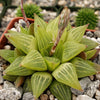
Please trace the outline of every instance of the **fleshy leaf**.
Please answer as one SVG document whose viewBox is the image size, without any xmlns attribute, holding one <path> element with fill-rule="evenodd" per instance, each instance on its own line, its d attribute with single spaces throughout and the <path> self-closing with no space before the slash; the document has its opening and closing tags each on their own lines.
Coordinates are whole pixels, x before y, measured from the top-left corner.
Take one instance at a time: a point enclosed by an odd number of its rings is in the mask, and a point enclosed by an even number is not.
<svg viewBox="0 0 100 100">
<path fill-rule="evenodd" d="M 24 34 L 22 33 L 18 34 L 14 33 L 9 33 L 5 34 L 5 35 L 10 42 L 17 48 L 20 49 L 27 54 L 28 52 L 32 50 L 37 49 L 37 45 L 36 40 L 33 36 Z"/>
<path fill-rule="evenodd" d="M 28 34 L 28 29 L 27 28 L 23 28 L 21 25 L 20 30 L 21 28 L 20 32 L 26 34 Z"/>
<path fill-rule="evenodd" d="M 98 43 L 92 40 L 86 38 L 82 38 L 81 42 L 79 42 L 87 46 L 88 47 L 84 50 L 86 51 L 94 49 L 97 45 L 98 47 Z"/>
<path fill-rule="evenodd" d="M 36 28 L 40 27 L 45 30 L 46 30 L 47 24 L 46 22 L 35 14 L 34 17 L 35 21 L 34 22 L 34 30 L 35 34 L 37 34 L 37 30 L 39 30 Z"/>
<path fill-rule="evenodd" d="M 26 55 L 22 50 L 15 48 L 14 53 L 14 57 L 16 57 L 16 58 L 20 56 L 25 56 Z"/>
<path fill-rule="evenodd" d="M 60 64 L 60 60 L 56 58 L 52 57 L 44 57 L 45 61 L 47 65 L 47 69 L 50 71 L 54 71 L 58 66 Z"/>
<path fill-rule="evenodd" d="M 92 58 L 95 54 L 97 50 L 95 49 L 93 50 L 91 50 L 86 52 L 87 58 L 88 59 Z"/>
<path fill-rule="evenodd" d="M 70 22 L 68 22 L 68 24 L 63 33 L 60 40 L 64 42 L 63 43 L 67 41 L 67 38 L 69 33 L 72 28 Z"/>
<path fill-rule="evenodd" d="M 85 26 L 81 26 L 74 28 L 72 28 L 69 32 L 68 36 L 67 41 L 71 41 L 72 40 L 73 41 L 80 42 L 88 26 L 89 25 L 83 25 Z"/>
<path fill-rule="evenodd" d="M 85 45 L 71 41 L 67 41 L 64 45 L 64 49 L 62 58 L 62 62 L 65 62 L 70 60 L 74 57 L 76 56 L 83 51 L 86 47 Z"/>
<path fill-rule="evenodd" d="M 14 54 L 14 50 L 9 50 L 3 49 L 1 50 L 0 51 L 0 56 L 6 60 L 11 63 L 15 60 Z"/>
<path fill-rule="evenodd" d="M 18 76 L 5 75 L 4 74 L 3 79 L 13 82 L 17 79 Z"/>
<path fill-rule="evenodd" d="M 32 91 L 31 78 L 29 77 L 25 80 L 23 88 L 25 94 L 27 92 L 32 92 Z"/>
<path fill-rule="evenodd" d="M 46 30 L 45 30 L 40 27 L 38 27 L 38 32 L 37 30 L 36 38 L 38 43 L 38 47 L 40 52 L 42 51 L 43 53 L 43 49 L 45 52 L 45 49 L 43 48 L 45 48 L 52 44 L 52 38 L 51 34 L 47 33 Z M 49 49 L 48 53 L 50 51 Z"/>
<path fill-rule="evenodd" d="M 60 41 L 57 46 L 55 52 L 53 56 L 61 60 L 62 60 L 63 51 L 64 49 L 63 45 L 63 41 Z"/>
<path fill-rule="evenodd" d="M 34 23 L 33 23 L 29 26 L 28 33 L 29 35 L 33 35 L 34 37 Z"/>
<path fill-rule="evenodd" d="M 93 75 L 96 74 L 96 70 L 84 60 L 81 58 L 77 57 L 75 58 L 71 61 L 73 64 L 75 66 L 78 77 L 79 78 L 80 78 Z"/>
<path fill-rule="evenodd" d="M 20 64 L 24 57 L 19 57 L 17 58 L 16 58 L 14 62 L 12 64 L 11 63 L 9 67 L 7 67 L 7 69 L 3 72 L 8 75 L 21 76 L 26 76 L 31 75 L 35 72 L 34 71 L 20 66 Z"/>
<path fill-rule="evenodd" d="M 52 77 L 49 73 L 45 72 L 36 72 L 36 73 L 32 75 L 31 80 L 32 87 L 33 93 L 34 98 L 36 99 L 47 89 L 45 88 L 49 88 L 48 87 L 52 81 Z"/>
<path fill-rule="evenodd" d="M 58 17 L 48 23 L 46 30 L 47 32 L 52 34 L 53 41 L 54 40 L 55 40 L 57 36 L 58 32 L 58 28 L 59 16 Z"/>
<path fill-rule="evenodd" d="M 38 71 L 43 71 L 47 70 L 47 67 L 45 62 L 43 58 L 39 52 L 35 50 L 32 50 L 31 52 L 27 54 L 27 55 L 23 60 L 21 63 L 21 66 L 26 68 Z"/>
<path fill-rule="evenodd" d="M 96 73 L 100 73 L 100 65 L 96 63 L 91 62 L 93 61 L 87 60 L 86 60 L 88 64 L 89 64 L 98 72 Z"/>
<path fill-rule="evenodd" d="M 68 63 L 63 63 L 65 64 L 61 64 L 52 74 L 56 80 L 71 87 L 79 90 L 83 90 L 82 89 L 79 82 L 78 83 L 78 79 L 75 68 L 73 65 L 74 64 Z"/>
<path fill-rule="evenodd" d="M 71 100 L 71 92 L 70 87 L 69 87 L 66 85 L 57 81 L 54 81 L 50 86 L 50 90 L 53 95 L 59 100 Z"/>
</svg>

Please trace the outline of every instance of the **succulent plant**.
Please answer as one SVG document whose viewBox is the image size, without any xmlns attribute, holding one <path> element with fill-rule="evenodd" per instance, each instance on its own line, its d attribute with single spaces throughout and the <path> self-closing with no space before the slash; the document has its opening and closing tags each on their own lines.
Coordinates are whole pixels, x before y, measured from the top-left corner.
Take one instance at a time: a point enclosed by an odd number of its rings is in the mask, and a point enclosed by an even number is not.
<svg viewBox="0 0 100 100">
<path fill-rule="evenodd" d="M 38 16 L 42 18 L 43 15 L 41 13 L 42 9 L 41 11 L 40 7 L 34 4 L 24 4 L 23 7 L 24 10 L 27 18 L 31 18 L 34 19 L 34 13 L 38 15 Z M 17 10 L 16 16 L 19 17 L 23 17 L 22 10 L 21 12 L 21 7 L 18 7 Z"/>
<path fill-rule="evenodd" d="M 95 29 L 95 28 L 97 24 L 98 20 L 97 14 L 96 16 L 95 13 L 93 9 L 85 8 L 83 9 L 82 9 L 78 11 L 78 15 L 76 17 L 76 26 L 81 26 L 87 24 L 89 24 L 88 29 Z"/>
<path fill-rule="evenodd" d="M 70 24 L 68 21 L 69 17 L 68 16 L 68 9 L 64 9 L 60 16 L 53 20 L 48 23 L 47 23 L 40 18 L 36 15 L 35 16 L 35 22 L 30 25 L 29 29 L 23 30 L 20 32 L 9 31 L 9 33 L 5 34 L 5 35 L 9 41 L 10 42 L 15 46 L 15 50 L 0 50 L 0 55 L 10 63 L 11 63 L 4 72 L 5 76 L 4 78 L 13 81 L 15 81 L 15 84 L 17 87 L 23 83 L 24 83 L 24 92 L 29 92 L 33 91 L 34 100 L 35 99 L 36 99 L 48 88 L 50 88 L 51 93 L 60 100 L 71 100 L 71 94 L 70 87 L 74 88 L 81 91 L 82 89 L 78 79 L 84 77 L 96 74 L 98 70 L 96 69 L 98 69 L 97 65 L 90 61 L 89 59 L 93 56 L 95 55 L 95 53 L 94 48 L 99 44 L 93 41 L 82 37 L 86 31 L 87 25 L 82 26 L 74 28 L 71 28 Z M 86 54 L 85 59 L 81 58 L 80 53 Z M 24 77 L 26 78 L 25 83 L 24 81 Z M 92 56 L 90 55 L 93 52 Z M 67 15 L 67 19 L 65 19 L 66 17 Z M 11 75 L 11 80 L 10 78 Z M 14 79 L 15 76 L 15 80 Z"/>
</svg>

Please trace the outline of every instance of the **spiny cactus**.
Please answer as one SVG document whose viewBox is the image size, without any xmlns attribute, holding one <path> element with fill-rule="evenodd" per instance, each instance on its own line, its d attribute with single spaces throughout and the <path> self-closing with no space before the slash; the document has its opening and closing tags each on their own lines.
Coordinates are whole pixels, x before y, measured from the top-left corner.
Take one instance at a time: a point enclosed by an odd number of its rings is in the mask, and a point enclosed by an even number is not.
<svg viewBox="0 0 100 100">
<path fill-rule="evenodd" d="M 34 4 L 24 4 L 23 7 L 27 18 L 30 18 L 34 19 L 34 13 L 38 15 L 38 16 L 42 18 L 42 14 L 40 12 L 43 10 L 39 9 L 41 8 Z M 21 7 L 18 7 L 17 10 L 16 16 L 21 17 L 23 17 L 22 10 L 21 12 Z"/>
<path fill-rule="evenodd" d="M 94 10 L 87 8 L 83 8 L 85 9 L 82 9 L 78 11 L 78 15 L 76 17 L 76 26 L 81 26 L 82 25 L 89 24 L 88 29 L 95 29 L 95 28 L 97 24 L 98 18 L 96 14 L 95 16 Z"/>
<path fill-rule="evenodd" d="M 78 78 L 80 78 L 96 74 L 97 72 L 95 64 L 89 60 L 87 60 L 91 58 L 91 53 L 95 54 L 94 49 L 98 44 L 94 41 L 83 38 L 83 36 L 86 30 L 87 26 L 87 25 L 82 26 L 74 28 L 70 28 L 70 24 L 67 20 L 69 19 L 69 17 L 65 15 L 69 15 L 68 9 L 66 7 L 61 14 L 61 15 L 56 18 L 48 23 L 47 23 L 40 18 L 36 15 L 35 16 L 35 20 L 34 25 L 30 25 L 29 29 L 27 30 L 27 34 L 22 31 L 19 33 L 13 31 L 9 31 L 9 33 L 5 34 L 5 35 L 10 42 L 14 45 L 16 49 L 14 50 L 0 50 L 0 56 L 1 56 L 5 59 L 11 63 L 4 71 L 5 76 L 3 77 L 7 80 L 15 81 L 15 84 L 17 87 L 23 83 L 24 82 L 24 93 L 25 91 L 29 92 L 33 92 L 34 99 L 37 100 L 40 95 L 49 87 L 53 95 L 60 100 L 71 100 L 71 94 L 70 87 L 77 89 L 81 91 L 82 91 L 81 85 L 80 84 L 78 80 Z M 83 59 L 78 55 L 83 52 L 87 55 L 86 58 Z M 55 48 L 51 56 L 50 52 L 53 49 L 51 48 L 55 46 L 55 47 Z M 23 82 L 24 77 L 27 79 L 24 81 Z M 57 44 L 56 46 L 55 45 L 55 40 Z M 95 44 L 92 47 L 91 44 Z M 10 78 L 9 76 L 11 76 L 11 80 Z M 85 48 L 87 47 L 88 49 Z M 14 79 L 15 76 L 15 80 Z"/>
</svg>

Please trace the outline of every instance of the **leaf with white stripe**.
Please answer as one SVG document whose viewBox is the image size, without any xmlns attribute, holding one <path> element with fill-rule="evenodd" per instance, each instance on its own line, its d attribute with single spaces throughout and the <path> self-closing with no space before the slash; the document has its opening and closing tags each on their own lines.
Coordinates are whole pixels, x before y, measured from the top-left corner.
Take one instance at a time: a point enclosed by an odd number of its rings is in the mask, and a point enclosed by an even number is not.
<svg viewBox="0 0 100 100">
<path fill-rule="evenodd" d="M 14 50 L 9 50 L 3 49 L 1 50 L 0 51 L 0 56 L 6 60 L 11 63 L 15 60 L 14 54 Z"/>
<path fill-rule="evenodd" d="M 48 23 L 46 30 L 47 32 L 52 34 L 53 41 L 54 40 L 55 40 L 57 36 L 58 32 L 58 28 L 59 16 L 58 17 Z"/>
<path fill-rule="evenodd" d="M 26 68 L 38 71 L 43 71 L 47 70 L 47 67 L 45 62 L 43 58 L 39 52 L 35 50 L 32 50 L 31 52 L 27 54 L 27 55 L 23 60 L 21 63 L 21 66 Z"/>
<path fill-rule="evenodd" d="M 99 45 L 98 43 L 92 40 L 86 38 L 82 38 L 81 42 L 79 42 L 87 46 L 85 50 L 86 51 L 92 50 L 93 49 Z"/>
<path fill-rule="evenodd" d="M 63 55 L 62 58 L 62 62 L 65 62 L 70 60 L 79 54 L 83 51 L 85 51 L 83 50 L 87 47 L 85 45 L 78 43 L 77 43 L 73 41 L 67 41 L 64 45 Z"/>
<path fill-rule="evenodd" d="M 57 81 L 54 81 L 50 86 L 50 90 L 53 95 L 59 100 L 71 100 L 71 92 L 70 87 L 64 84 Z"/>
<path fill-rule="evenodd" d="M 14 62 L 11 64 L 10 63 L 10 67 L 9 65 L 5 71 L 3 72 L 8 75 L 21 76 L 26 76 L 31 75 L 35 72 L 34 71 L 20 66 L 20 64 L 24 57 L 19 57 L 17 58 L 16 58 Z"/>
<path fill-rule="evenodd" d="M 47 65 L 47 69 L 50 71 L 54 71 L 58 66 L 60 64 L 60 60 L 54 57 L 44 57 L 45 61 Z"/>
<path fill-rule="evenodd" d="M 35 34 L 34 32 L 35 36 L 37 34 L 37 30 L 39 30 L 36 28 L 40 27 L 45 30 L 46 30 L 47 24 L 46 22 L 35 14 L 34 15 L 34 20 L 35 18 L 34 25 L 34 30 Z"/>
<path fill-rule="evenodd" d="M 72 40 L 78 42 L 80 42 L 88 26 L 89 25 L 83 25 L 85 26 L 81 26 L 74 28 L 72 28 L 69 32 L 68 36 L 67 41 L 71 41 Z"/>
<path fill-rule="evenodd" d="M 97 51 L 96 49 L 92 50 L 86 52 L 87 58 L 88 59 L 92 58 L 95 54 Z"/>
<path fill-rule="evenodd" d="M 45 52 L 45 49 L 43 48 L 45 48 L 52 44 L 52 38 L 51 34 L 47 33 L 46 30 L 45 30 L 40 27 L 38 27 L 38 30 L 36 36 L 37 41 L 39 50 L 41 53 L 41 49 L 43 54 L 43 49 Z M 52 49 L 50 47 L 50 50 L 48 52 Z"/>
<path fill-rule="evenodd" d="M 56 80 L 71 87 L 79 90 L 83 90 L 82 89 L 78 80 L 78 77 L 77 76 L 75 66 L 74 68 L 73 64 L 69 63 L 63 63 L 65 64 L 61 64 L 52 74 Z"/>
<path fill-rule="evenodd" d="M 50 74 L 46 72 L 37 72 L 33 74 L 31 78 L 31 81 L 33 93 L 34 99 L 37 99 L 48 87 L 51 83 L 52 82 L 52 78 L 51 74 Z"/>
<path fill-rule="evenodd" d="M 87 61 L 82 59 L 82 58 L 77 57 L 75 58 L 71 61 L 73 64 L 75 66 L 78 77 L 79 78 L 80 78 L 93 75 L 96 74 L 96 70 L 89 64 L 88 65 Z"/>
<path fill-rule="evenodd" d="M 5 34 L 5 35 L 10 42 L 17 48 L 20 49 L 27 54 L 29 52 L 32 50 L 37 49 L 37 45 L 36 40 L 33 36 L 24 34 L 22 33 L 18 34 L 14 33 L 9 33 Z"/>
</svg>

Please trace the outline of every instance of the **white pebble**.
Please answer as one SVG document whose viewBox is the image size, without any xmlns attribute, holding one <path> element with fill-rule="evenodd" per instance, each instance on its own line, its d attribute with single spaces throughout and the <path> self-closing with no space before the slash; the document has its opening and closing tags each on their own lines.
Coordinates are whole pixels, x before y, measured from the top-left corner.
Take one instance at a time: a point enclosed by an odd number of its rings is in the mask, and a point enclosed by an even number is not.
<svg viewBox="0 0 100 100">
<path fill-rule="evenodd" d="M 98 41 L 94 38 L 91 38 L 91 40 L 92 40 L 96 42 Z"/>
<path fill-rule="evenodd" d="M 18 31 L 14 28 L 11 28 L 12 31 L 16 31 L 16 32 Z"/>
<path fill-rule="evenodd" d="M 10 50 L 11 48 L 11 46 L 10 45 L 6 45 L 5 44 L 4 49 Z"/>
<path fill-rule="evenodd" d="M 50 95 L 49 98 L 50 100 L 54 100 L 54 96 L 52 95 Z"/>
</svg>

